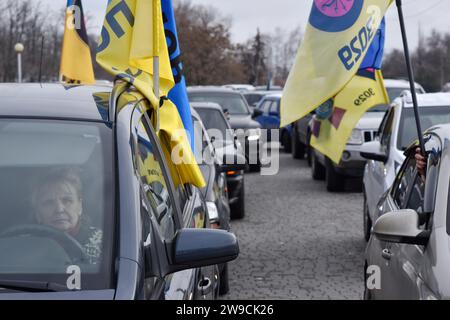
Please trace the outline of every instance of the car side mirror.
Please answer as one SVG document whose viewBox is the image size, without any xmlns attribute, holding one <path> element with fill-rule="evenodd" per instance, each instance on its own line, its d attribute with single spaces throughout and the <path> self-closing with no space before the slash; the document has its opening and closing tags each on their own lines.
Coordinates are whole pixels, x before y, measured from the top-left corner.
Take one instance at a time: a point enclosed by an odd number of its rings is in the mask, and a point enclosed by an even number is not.
<svg viewBox="0 0 450 320">
<path fill-rule="evenodd" d="M 211 229 L 181 229 L 176 235 L 174 240 L 166 244 L 166 248 L 170 261 L 170 273 L 183 270 L 225 263 L 233 260 L 237 258 L 239 253 L 239 246 L 236 236 L 232 233 L 223 230 Z"/>
<path fill-rule="evenodd" d="M 381 241 L 417 245 L 425 245 L 428 243 L 430 236 L 430 231 L 426 231 L 419 229 L 419 215 L 416 211 L 409 209 L 404 209 L 387 213 L 378 218 L 373 228 L 373 232 L 376 238 L 377 238 Z"/>
<path fill-rule="evenodd" d="M 248 169 L 248 165 L 245 156 L 239 153 L 233 152 L 234 153 L 229 153 L 225 152 L 223 156 L 223 160 L 222 162 L 219 166 L 219 172 L 224 172 L 246 170 Z"/>
<path fill-rule="evenodd" d="M 256 118 L 262 115 L 263 115 L 263 111 L 259 109 L 254 109 L 252 116 L 252 118 Z"/>
<path fill-rule="evenodd" d="M 381 145 L 379 141 L 370 141 L 372 142 L 367 142 L 362 145 L 360 149 L 360 153 L 362 157 L 366 159 L 371 160 L 379 161 L 385 163 L 387 162 L 388 158 L 387 154 L 381 150 Z"/>
</svg>

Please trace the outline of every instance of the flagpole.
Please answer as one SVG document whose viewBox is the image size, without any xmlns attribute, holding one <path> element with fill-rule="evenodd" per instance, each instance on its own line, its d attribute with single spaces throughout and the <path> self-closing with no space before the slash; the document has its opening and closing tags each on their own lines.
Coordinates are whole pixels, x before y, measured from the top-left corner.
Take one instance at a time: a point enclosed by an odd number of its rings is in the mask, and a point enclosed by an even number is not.
<svg viewBox="0 0 450 320">
<path fill-rule="evenodd" d="M 156 126 L 155 130 L 158 134 L 160 127 L 159 116 L 159 112 L 160 104 L 159 106 L 160 94 L 160 80 L 159 76 L 160 72 L 159 71 L 160 67 L 159 58 L 159 40 L 158 19 L 160 18 L 158 14 L 158 9 L 159 0 L 153 0 L 153 77 L 154 93 L 158 101 L 158 104 L 155 109 L 155 113 L 156 117 L 155 126 Z"/>
<path fill-rule="evenodd" d="M 402 36 L 404 51 L 409 80 L 413 103 L 413 107 L 414 111 L 416 124 L 419 140 L 422 155 L 426 155 L 425 152 L 424 142 L 422 132 L 418 109 L 418 105 L 414 77 L 412 66 L 410 58 L 408 45 L 406 32 L 403 14 L 402 5 L 402 0 L 396 0 L 396 3 L 398 11 L 400 25 Z"/>
</svg>

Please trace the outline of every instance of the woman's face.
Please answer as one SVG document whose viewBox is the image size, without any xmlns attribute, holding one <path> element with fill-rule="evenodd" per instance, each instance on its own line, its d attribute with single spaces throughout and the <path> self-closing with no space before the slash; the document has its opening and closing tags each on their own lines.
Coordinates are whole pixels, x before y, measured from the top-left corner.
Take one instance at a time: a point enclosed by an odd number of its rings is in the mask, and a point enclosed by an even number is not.
<svg viewBox="0 0 450 320">
<path fill-rule="evenodd" d="M 82 211 L 82 201 L 75 188 L 69 182 L 56 182 L 44 186 L 43 188 L 38 191 L 36 205 L 36 216 L 39 223 L 51 226 L 63 231 L 68 231 L 76 227 L 79 221 Z"/>
</svg>

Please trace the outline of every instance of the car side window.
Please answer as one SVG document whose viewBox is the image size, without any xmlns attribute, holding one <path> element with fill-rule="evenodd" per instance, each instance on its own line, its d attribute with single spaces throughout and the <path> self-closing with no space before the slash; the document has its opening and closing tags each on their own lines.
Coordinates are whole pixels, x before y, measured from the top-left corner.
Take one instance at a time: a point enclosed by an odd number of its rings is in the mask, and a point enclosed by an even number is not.
<svg viewBox="0 0 450 320">
<path fill-rule="evenodd" d="M 272 101 L 272 103 L 270 107 L 270 114 L 279 114 L 279 102 L 277 101 Z"/>
<path fill-rule="evenodd" d="M 392 196 L 394 201 L 399 209 L 403 209 L 406 207 L 407 199 L 409 188 L 413 183 L 416 176 L 415 161 L 414 157 L 409 157 L 407 162 L 397 176 L 392 190 Z"/>
<path fill-rule="evenodd" d="M 150 205 L 154 216 L 160 227 L 161 233 L 164 239 L 172 239 L 175 233 L 176 228 L 175 217 L 175 209 L 172 202 L 168 188 L 168 183 L 163 173 L 163 169 L 161 163 L 161 159 L 147 132 L 142 117 L 133 129 L 137 138 L 135 152 L 135 168 L 141 181 L 143 190 Z"/>
<path fill-rule="evenodd" d="M 387 116 L 386 121 L 382 130 L 381 136 L 380 139 L 380 143 L 383 149 L 387 151 L 389 148 L 389 146 L 392 134 L 394 115 L 394 108 L 392 108 Z"/>
<path fill-rule="evenodd" d="M 271 105 L 271 101 L 269 100 L 265 100 L 263 104 L 262 105 L 261 110 L 263 111 L 264 115 L 268 115 L 270 106 Z"/>
</svg>

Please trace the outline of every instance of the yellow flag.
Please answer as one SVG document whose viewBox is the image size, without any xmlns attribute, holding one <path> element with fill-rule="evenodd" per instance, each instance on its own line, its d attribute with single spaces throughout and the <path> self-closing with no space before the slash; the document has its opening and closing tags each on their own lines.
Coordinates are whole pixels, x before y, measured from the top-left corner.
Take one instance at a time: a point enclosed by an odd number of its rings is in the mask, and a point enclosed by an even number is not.
<svg viewBox="0 0 450 320">
<path fill-rule="evenodd" d="M 108 4 L 100 42 L 97 52 L 97 62 L 106 70 L 117 78 L 122 79 L 134 85 L 149 101 L 152 108 L 159 108 L 160 100 L 158 96 L 167 96 L 170 89 L 174 86 L 174 82 L 163 25 L 161 0 L 111 0 Z M 164 148 L 166 148 L 169 164 L 175 185 L 189 183 L 201 188 L 206 184 L 196 162 L 177 109 L 169 100 L 165 100 L 160 109 L 160 137 Z M 154 92 L 153 73 L 153 57 L 159 57 L 160 65 L 159 75 L 160 83 L 160 93 L 157 97 Z M 182 154 L 185 161 L 177 162 L 170 161 L 173 153 L 178 151 Z"/>
<path fill-rule="evenodd" d="M 384 86 L 382 74 L 380 70 L 373 71 L 365 70 L 361 70 L 357 74 L 332 101 L 334 105 L 328 107 L 332 110 L 326 119 L 320 120 L 316 116 L 312 125 L 311 146 L 323 154 L 327 156 L 335 163 L 339 163 L 347 142 L 354 128 L 360 119 L 371 107 L 382 104 L 389 104 L 389 99 Z"/>
<path fill-rule="evenodd" d="M 304 38 L 297 54 L 296 59 L 285 86 L 281 102 L 280 118 L 280 127 L 285 126 L 303 117 L 338 93 L 352 78 L 358 70 L 375 35 L 385 13 L 392 1 L 388 0 L 314 0 Z"/>
<path fill-rule="evenodd" d="M 95 79 L 94 74 L 91 54 L 88 42 L 88 38 L 85 25 L 82 5 L 81 0 L 69 0 L 68 5 L 66 10 L 65 27 L 62 50 L 60 68 L 60 74 L 65 82 L 70 83 L 91 84 L 95 83 Z"/>
</svg>

